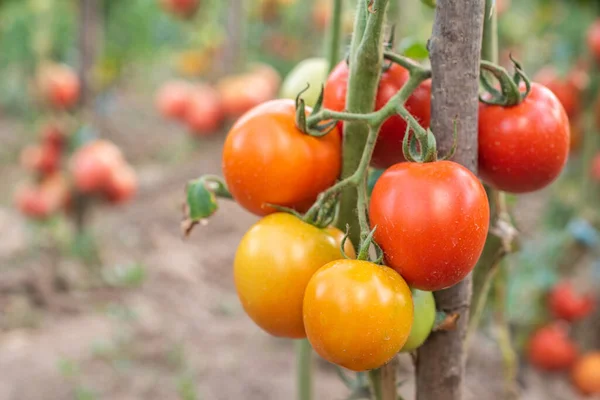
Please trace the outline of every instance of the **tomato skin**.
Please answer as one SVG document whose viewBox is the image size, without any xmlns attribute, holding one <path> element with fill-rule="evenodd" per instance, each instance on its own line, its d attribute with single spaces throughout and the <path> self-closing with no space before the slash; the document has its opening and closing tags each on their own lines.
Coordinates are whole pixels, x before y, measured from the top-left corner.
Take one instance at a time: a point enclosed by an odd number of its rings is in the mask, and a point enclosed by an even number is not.
<svg viewBox="0 0 600 400">
<path fill-rule="evenodd" d="M 512 193 L 524 193 L 538 190 L 552 183 L 558 176 L 566 163 L 569 151 L 570 139 L 569 121 L 566 112 L 555 95 L 548 88 L 533 82 L 530 94 L 521 104 L 511 107 L 492 106 L 481 103 L 479 113 L 479 175 L 484 181 L 501 190 Z"/>
<path fill-rule="evenodd" d="M 200 0 L 160 0 L 160 3 L 164 10 L 176 16 L 183 18 L 188 18 L 194 15 L 198 8 L 200 4 Z"/>
<path fill-rule="evenodd" d="M 576 85 L 567 78 L 563 79 L 560 77 L 555 69 L 551 67 L 545 67 L 535 75 L 534 80 L 537 83 L 544 86 L 554 93 L 564 108 L 569 118 L 573 118 L 579 114 L 581 109 L 580 98 L 581 92 Z"/>
<path fill-rule="evenodd" d="M 334 184 L 340 172 L 341 166 L 341 139 L 336 130 L 321 138 L 312 137 L 301 132 L 295 125 L 295 106 L 293 100 L 283 99 L 270 101 L 255 108 L 240 118 L 230 131 L 225 142 L 223 152 L 223 173 L 228 186 L 235 200 L 249 211 L 257 215 L 266 215 L 276 211 L 266 203 L 290 207 L 302 212 L 307 211 L 319 193 Z"/>
<path fill-rule="evenodd" d="M 483 249 L 489 225 L 489 207 L 485 190 L 477 178 L 466 168 L 452 161 L 437 161 L 430 163 L 399 163 L 386 170 L 375 184 L 371 197 L 369 208 L 371 227 L 377 226 L 374 238 L 384 252 L 386 264 L 395 269 L 413 287 L 421 290 L 434 291 L 449 287 L 461 281 L 474 267 Z"/>
<path fill-rule="evenodd" d="M 382 125 L 371 161 L 371 166 L 378 168 L 386 168 L 396 163 L 404 160 L 402 149 L 402 142 L 408 125 L 399 115 L 390 118 Z M 341 61 L 331 73 L 325 85 L 324 94 L 324 108 L 336 111 L 344 111 L 349 71 L 346 61 Z M 379 110 L 399 91 L 409 78 L 409 74 L 407 70 L 397 64 L 392 64 L 387 71 L 382 73 L 378 88 L 375 105 L 375 110 Z M 428 128 L 430 124 L 430 112 L 431 80 L 427 80 L 417 87 L 405 104 L 408 111 L 420 122 L 423 127 Z M 340 121 L 340 132 L 342 127 Z"/>
<path fill-rule="evenodd" d="M 527 349 L 527 353 L 529 361 L 532 365 L 539 369 L 547 371 L 560 371 L 568 369 L 575 361 L 578 354 L 578 350 L 575 344 L 570 340 L 564 327 L 555 323 L 543 327 L 534 332 L 529 341 Z"/>
<path fill-rule="evenodd" d="M 389 361 L 402 347 L 408 338 L 413 322 L 413 305 L 410 290 L 403 278 L 390 268 L 366 261 L 352 260 L 338 260 L 326 264 L 315 273 L 308 284 L 304 298 L 304 321 L 307 337 L 316 352 L 326 360 L 354 371 L 363 371 L 377 368 Z"/>
<path fill-rule="evenodd" d="M 592 352 L 582 356 L 582 357 L 577 360 L 572 370 L 571 377 L 574 384 L 581 393 L 588 395 L 600 394 L 600 352 Z"/>
<path fill-rule="evenodd" d="M 323 229 L 326 233 L 333 237 L 340 248 L 345 235 L 346 234 L 334 226 L 330 226 Z M 352 244 L 351 240 L 348 239 L 344 244 L 344 251 L 347 257 L 351 259 L 355 259 L 357 255 L 353 245 Z"/>
<path fill-rule="evenodd" d="M 407 352 L 415 350 L 423 344 L 428 337 L 432 330 L 435 322 L 436 310 L 435 300 L 432 292 L 423 291 L 416 289 L 412 289 L 411 292 L 414 305 L 414 320 L 408 340 L 402 348 L 401 352 Z"/>
<path fill-rule="evenodd" d="M 583 295 L 579 295 L 575 290 L 573 286 L 570 282 L 561 282 L 554 286 L 551 291 L 548 300 L 548 305 L 550 310 L 555 317 L 571 322 L 580 320 L 591 314 L 593 312 L 595 304 L 595 299 L 591 294 Z"/>
<path fill-rule="evenodd" d="M 597 61 L 600 61 L 600 20 L 596 20 L 589 28 L 587 34 L 587 40 L 588 48 L 591 54 L 595 57 Z"/>
<path fill-rule="evenodd" d="M 253 226 L 243 237 L 236 252 L 234 263 L 234 279 L 238 295 L 245 311 L 256 324 L 271 335 L 290 338 L 302 338 L 306 336 L 302 316 L 302 304 L 306 286 L 314 273 L 325 264 L 342 257 L 338 242 L 327 232 L 302 221 L 293 215 L 282 213 L 276 213 L 265 217 Z"/>
<path fill-rule="evenodd" d="M 33 219 L 44 219 L 55 213 L 66 204 L 69 199 L 69 190 L 68 183 L 65 177 L 61 173 L 56 173 L 46 177 L 40 183 L 27 183 L 19 185 L 15 193 L 14 201 L 17 207 L 22 214 Z"/>
<path fill-rule="evenodd" d="M 156 106 L 162 116 L 169 119 L 179 120 L 183 119 L 186 115 L 187 108 L 189 99 L 193 89 L 191 85 L 184 81 L 180 81 L 176 80 L 167 82 L 161 86 L 157 92 L 155 100 Z"/>
<path fill-rule="evenodd" d="M 220 127 L 223 117 L 221 102 L 217 91 L 208 86 L 203 85 L 195 88 L 188 99 L 185 117 L 188 126 L 194 135 L 202 136 L 216 131 Z"/>
<path fill-rule="evenodd" d="M 34 145 L 26 147 L 23 149 L 20 155 L 20 164 L 27 169 L 37 172 L 44 176 L 52 174 L 58 170 L 60 163 L 60 158 L 61 152 L 59 148 L 48 142 L 46 142 L 39 145 Z"/>
<path fill-rule="evenodd" d="M 122 204 L 127 202 L 134 196 L 137 189 L 137 176 L 134 169 L 126 163 L 113 169 L 107 182 L 105 190 L 107 199 L 114 204 Z"/>
<path fill-rule="evenodd" d="M 324 83 L 327 79 L 328 62 L 323 58 L 310 58 L 302 61 L 293 68 L 286 77 L 281 88 L 281 98 L 295 99 L 300 92 L 306 89 L 308 82 L 309 88 L 301 95 L 307 106 L 313 107 L 317 101 Z"/>
<path fill-rule="evenodd" d="M 113 171 L 125 163 L 121 151 L 113 143 L 103 140 L 97 140 L 78 149 L 72 156 L 69 167 L 71 173 L 74 179 L 75 186 L 81 193 L 89 193 L 103 191 L 105 190 L 111 178 Z"/>
<path fill-rule="evenodd" d="M 72 108 L 78 102 L 80 93 L 80 84 L 78 76 L 73 69 L 66 65 L 62 64 L 47 63 L 41 66 L 37 78 L 40 91 L 45 101 L 46 101 L 55 108 L 64 109 Z"/>
</svg>

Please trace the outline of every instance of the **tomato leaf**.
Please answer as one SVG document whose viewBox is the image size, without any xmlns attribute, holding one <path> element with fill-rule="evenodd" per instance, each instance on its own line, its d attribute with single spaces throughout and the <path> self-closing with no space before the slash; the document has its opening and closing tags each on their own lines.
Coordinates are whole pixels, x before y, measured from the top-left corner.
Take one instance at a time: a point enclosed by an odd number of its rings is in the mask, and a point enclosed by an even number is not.
<svg viewBox="0 0 600 400">
<path fill-rule="evenodd" d="M 186 189 L 187 200 L 184 206 L 184 220 L 182 223 L 182 230 L 185 236 L 189 236 L 194 226 L 212 215 L 218 210 L 218 206 L 216 196 L 214 192 L 210 190 L 204 177 L 189 182 Z"/>
<path fill-rule="evenodd" d="M 399 50 L 400 54 L 413 59 L 418 60 L 423 60 L 428 58 L 429 54 L 426 43 L 425 43 L 413 37 L 409 37 L 402 40 L 399 45 Z"/>
</svg>

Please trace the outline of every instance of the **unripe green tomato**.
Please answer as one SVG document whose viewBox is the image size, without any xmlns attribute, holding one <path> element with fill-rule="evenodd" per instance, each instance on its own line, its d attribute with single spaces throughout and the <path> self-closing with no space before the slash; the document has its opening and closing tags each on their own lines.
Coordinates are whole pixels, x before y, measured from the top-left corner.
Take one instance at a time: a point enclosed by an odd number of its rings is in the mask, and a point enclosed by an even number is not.
<svg viewBox="0 0 600 400">
<path fill-rule="evenodd" d="M 414 320 L 410 334 L 408 339 L 401 351 L 402 352 L 407 352 L 415 350 L 423 344 L 431 332 L 435 322 L 436 308 L 434 297 L 432 292 L 417 290 L 419 289 L 411 289 L 414 307 Z"/>
<path fill-rule="evenodd" d="M 301 95 L 306 105 L 313 107 L 318 99 L 322 86 L 327 79 L 328 65 L 327 61 L 323 58 L 310 58 L 302 61 L 293 68 L 286 77 L 281 88 L 280 98 L 295 99 L 302 90 L 306 89 L 307 83 L 311 86 Z"/>
</svg>

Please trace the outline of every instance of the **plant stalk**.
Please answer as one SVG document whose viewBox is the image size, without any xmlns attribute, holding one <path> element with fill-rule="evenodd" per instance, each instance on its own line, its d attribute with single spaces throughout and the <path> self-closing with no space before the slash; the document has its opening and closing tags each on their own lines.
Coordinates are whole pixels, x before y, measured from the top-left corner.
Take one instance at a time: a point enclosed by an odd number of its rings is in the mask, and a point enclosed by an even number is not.
<svg viewBox="0 0 600 400">
<path fill-rule="evenodd" d="M 313 391 L 312 386 L 312 349 L 310 344 L 307 339 L 296 340 L 295 347 L 297 362 L 297 400 L 311 400 Z"/>
<path fill-rule="evenodd" d="M 331 72 L 339 60 L 341 38 L 342 34 L 342 24 L 343 4 L 343 0 L 329 0 L 333 2 L 332 17 L 330 21 L 329 30 L 329 37 L 326 54 L 328 62 L 328 72 Z"/>
</svg>

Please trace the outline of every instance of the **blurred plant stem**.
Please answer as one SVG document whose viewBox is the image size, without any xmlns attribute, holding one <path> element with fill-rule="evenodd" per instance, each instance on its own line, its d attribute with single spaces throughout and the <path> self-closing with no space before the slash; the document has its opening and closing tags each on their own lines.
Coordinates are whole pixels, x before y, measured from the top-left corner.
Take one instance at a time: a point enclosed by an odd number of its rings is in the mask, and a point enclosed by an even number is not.
<svg viewBox="0 0 600 400">
<path fill-rule="evenodd" d="M 311 400 L 313 392 L 312 381 L 312 349 L 310 344 L 307 339 L 300 339 L 295 342 L 297 362 L 297 400 Z"/>
<path fill-rule="evenodd" d="M 329 22 L 327 47 L 326 51 L 326 55 L 328 62 L 328 71 L 331 72 L 339 60 L 340 49 L 341 45 L 343 6 L 343 0 L 328 0 L 333 2 L 332 17 Z"/>
</svg>

